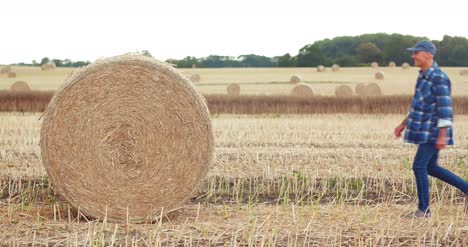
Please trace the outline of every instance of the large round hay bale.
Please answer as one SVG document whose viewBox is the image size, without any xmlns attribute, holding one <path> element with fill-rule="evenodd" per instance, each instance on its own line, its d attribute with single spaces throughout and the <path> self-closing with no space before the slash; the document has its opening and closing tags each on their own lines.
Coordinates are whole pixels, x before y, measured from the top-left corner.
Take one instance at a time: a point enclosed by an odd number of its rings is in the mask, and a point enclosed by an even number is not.
<svg viewBox="0 0 468 247">
<path fill-rule="evenodd" d="M 308 84 L 304 83 L 298 83 L 298 84 L 294 86 L 291 92 L 291 95 L 297 97 L 312 97 L 314 94 L 312 87 Z"/>
<path fill-rule="evenodd" d="M 402 68 L 405 69 L 409 69 L 411 67 L 409 63 L 406 62 L 402 64 Z"/>
<path fill-rule="evenodd" d="M 462 76 L 467 76 L 468 74 L 468 69 L 464 69 L 466 70 L 462 70 L 458 73 Z"/>
<path fill-rule="evenodd" d="M 366 84 L 362 83 L 358 83 L 355 87 L 355 91 L 357 95 L 361 96 L 365 96 Z"/>
<path fill-rule="evenodd" d="M 231 96 L 236 96 L 240 95 L 240 85 L 236 83 L 232 83 L 228 85 L 226 89 L 227 90 L 227 94 Z"/>
<path fill-rule="evenodd" d="M 382 94 L 382 92 L 380 86 L 376 83 L 371 83 L 367 85 L 365 89 L 365 96 L 371 97 L 374 96 L 381 96 Z"/>
<path fill-rule="evenodd" d="M 396 67 L 396 63 L 394 61 L 390 61 L 388 65 L 389 67 L 394 68 Z"/>
<path fill-rule="evenodd" d="M 26 81 L 17 81 L 10 86 L 10 90 L 16 92 L 26 92 L 30 91 L 30 88 Z"/>
<path fill-rule="evenodd" d="M 292 75 L 290 78 L 290 83 L 297 84 L 295 83 L 300 83 L 302 81 L 302 77 L 298 75 Z"/>
<path fill-rule="evenodd" d="M 317 65 L 317 72 L 324 72 L 325 71 L 325 67 L 323 65 L 319 65 L 318 67 Z"/>
<path fill-rule="evenodd" d="M 11 67 L 9 66 L 2 66 L 0 70 L 0 74 L 6 74 L 10 72 L 11 71 Z"/>
<path fill-rule="evenodd" d="M 44 64 L 41 66 L 41 70 L 43 71 L 54 70 L 56 68 L 56 64 L 52 62 Z"/>
<path fill-rule="evenodd" d="M 200 82 L 201 80 L 201 76 L 198 74 L 192 74 L 190 77 L 190 81 L 194 82 L 195 83 Z"/>
<path fill-rule="evenodd" d="M 376 62 L 372 62 L 371 65 L 372 68 L 378 68 L 379 66 L 380 65 Z"/>
<path fill-rule="evenodd" d="M 17 74 L 15 72 L 11 71 L 7 73 L 7 77 L 10 78 L 16 78 Z"/>
<path fill-rule="evenodd" d="M 384 80 L 384 73 L 383 71 L 379 71 L 377 72 L 376 72 L 374 76 L 376 80 Z"/>
<path fill-rule="evenodd" d="M 338 72 L 340 70 L 340 66 L 337 64 L 333 64 L 332 67 L 332 71 L 334 72 Z"/>
<path fill-rule="evenodd" d="M 335 88 L 335 96 L 338 97 L 351 97 L 353 95 L 353 91 L 351 87 L 347 85 L 341 85 Z"/>
<path fill-rule="evenodd" d="M 167 64 L 142 55 L 128 54 L 100 60 L 75 72 L 56 93 L 43 115 L 40 144 L 43 163 L 55 190 L 72 205 L 78 208 L 87 215 L 102 219 L 105 215 L 109 221 L 124 222 L 128 219 L 132 222 L 141 222 L 159 215 L 176 209 L 182 205 L 198 187 L 207 173 L 210 161 L 213 155 L 213 135 L 209 112 L 204 98 L 196 91 L 188 80 Z"/>
</svg>

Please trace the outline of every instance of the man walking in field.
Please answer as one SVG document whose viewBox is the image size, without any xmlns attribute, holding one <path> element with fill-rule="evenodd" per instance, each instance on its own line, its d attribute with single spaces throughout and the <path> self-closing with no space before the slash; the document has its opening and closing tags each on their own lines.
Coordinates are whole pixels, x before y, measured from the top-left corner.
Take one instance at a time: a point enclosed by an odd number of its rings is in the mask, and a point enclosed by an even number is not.
<svg viewBox="0 0 468 247">
<path fill-rule="evenodd" d="M 400 125 L 395 128 L 394 133 L 397 138 L 401 136 L 401 132 L 406 129 L 404 136 L 404 142 L 419 145 L 413 163 L 413 170 L 415 175 L 419 202 L 417 211 L 408 216 L 413 217 L 430 217 L 431 213 L 429 207 L 429 182 L 428 175 L 435 177 L 459 189 L 464 193 L 465 199 L 465 211 L 468 211 L 468 183 L 451 172 L 439 166 L 438 161 L 439 153 L 445 146 L 454 144 L 452 131 L 453 117 L 451 91 L 451 82 L 447 75 L 441 70 L 433 59 L 436 52 L 435 46 L 429 41 L 420 41 L 415 46 L 405 50 L 412 52 L 412 57 L 414 64 L 420 68 L 414 95 L 409 113 Z"/>
</svg>

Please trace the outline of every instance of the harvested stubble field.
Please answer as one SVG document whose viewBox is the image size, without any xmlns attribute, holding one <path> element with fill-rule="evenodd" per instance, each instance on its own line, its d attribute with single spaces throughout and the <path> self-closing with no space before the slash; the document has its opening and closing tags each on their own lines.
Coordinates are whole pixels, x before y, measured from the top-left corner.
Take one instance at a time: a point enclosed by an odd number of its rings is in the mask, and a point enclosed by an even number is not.
<svg viewBox="0 0 468 247">
<path fill-rule="evenodd" d="M 125 244 L 138 246 L 153 245 L 338 245 L 347 246 L 354 245 L 417 246 L 421 245 L 468 246 L 468 216 L 464 213 L 461 194 L 457 190 L 431 178 L 431 192 L 433 217 L 429 219 L 407 219 L 400 216 L 416 208 L 416 192 L 411 166 L 416 147 L 395 139 L 392 134 L 394 126 L 402 120 L 403 115 L 379 114 L 253 115 L 218 115 L 213 118 L 215 137 L 215 159 L 203 186 L 189 204 L 170 215 L 155 219 L 153 224 L 116 224 L 87 218 L 53 194 L 41 162 L 39 144 L 40 113 L 0 113 L 0 172 L 1 176 L 0 233 L 1 244 L 12 245 L 35 244 L 84 245 L 99 245 Z M 455 121 L 455 147 L 449 147 L 442 152 L 440 163 L 466 179 L 468 175 L 466 164 L 468 160 L 468 115 L 457 115 Z"/>
<path fill-rule="evenodd" d="M 201 78 L 200 82 L 195 83 L 195 87 L 204 94 L 226 94 L 226 86 L 233 82 L 240 85 L 242 94 L 258 94 L 262 95 L 289 94 L 294 85 L 289 82 L 291 75 L 299 75 L 303 82 L 310 84 L 317 95 L 328 96 L 335 95 L 335 87 L 341 85 L 348 85 L 354 88 L 359 83 L 365 83 L 378 82 L 384 95 L 413 95 L 418 68 L 413 67 L 405 70 L 400 67 L 381 67 L 374 69 L 369 67 L 349 68 L 341 68 L 338 72 L 334 72 L 328 67 L 325 72 L 317 72 L 317 68 L 212 68 L 178 69 L 188 77 L 197 73 Z M 58 68 L 48 71 L 41 71 L 41 67 L 20 67 L 12 66 L 12 70 L 17 73 L 17 78 L 9 78 L 0 75 L 0 89 L 8 89 L 14 82 L 19 80 L 26 81 L 30 86 L 32 90 L 56 90 L 65 79 L 73 70 L 72 68 Z M 468 96 L 468 76 L 459 73 L 466 68 L 448 67 L 441 67 L 451 78 L 453 86 L 453 96 Z M 377 71 L 384 71 L 386 80 L 378 81 L 373 77 Z"/>
</svg>

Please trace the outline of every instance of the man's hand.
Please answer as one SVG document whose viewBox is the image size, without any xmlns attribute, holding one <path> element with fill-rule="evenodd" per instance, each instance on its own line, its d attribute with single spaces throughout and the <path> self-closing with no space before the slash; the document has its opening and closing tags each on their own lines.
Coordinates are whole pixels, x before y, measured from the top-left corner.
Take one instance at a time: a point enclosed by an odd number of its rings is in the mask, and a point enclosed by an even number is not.
<svg viewBox="0 0 468 247">
<path fill-rule="evenodd" d="M 439 135 L 436 141 L 436 149 L 441 150 L 445 148 L 447 144 L 446 133 L 446 128 L 440 128 L 439 131 Z"/>
<path fill-rule="evenodd" d="M 395 128 L 394 133 L 395 137 L 397 138 L 401 137 L 401 133 L 405 128 L 406 127 L 403 123 L 399 125 Z"/>
</svg>

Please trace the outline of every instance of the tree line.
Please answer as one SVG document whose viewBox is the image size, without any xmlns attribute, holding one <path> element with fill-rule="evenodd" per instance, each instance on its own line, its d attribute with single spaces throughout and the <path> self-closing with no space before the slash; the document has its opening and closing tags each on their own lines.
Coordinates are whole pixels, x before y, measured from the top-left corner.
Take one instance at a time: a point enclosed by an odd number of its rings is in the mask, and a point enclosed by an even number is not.
<svg viewBox="0 0 468 247">
<path fill-rule="evenodd" d="M 237 57 L 211 55 L 206 57 L 198 58 L 189 56 L 179 60 L 175 59 L 170 59 L 166 61 L 176 65 L 180 68 L 188 68 L 192 67 L 205 68 L 238 67 L 315 67 L 319 65 L 330 66 L 334 64 L 338 64 L 343 67 L 351 67 L 368 66 L 374 61 L 380 64 L 385 65 L 392 61 L 400 65 L 405 62 L 412 63 L 410 53 L 404 50 L 412 46 L 423 39 L 430 40 L 426 37 L 421 37 L 397 34 L 375 33 L 377 34 L 367 34 L 356 36 L 344 36 L 317 41 L 311 44 L 306 45 L 300 49 L 296 55 L 292 55 L 288 53 L 281 56 L 269 57 L 253 54 L 242 55 Z M 438 50 L 435 57 L 436 61 L 442 66 L 468 66 L 468 39 L 464 37 L 454 37 L 445 35 L 442 40 L 432 40 Z"/>
<path fill-rule="evenodd" d="M 201 68 L 250 67 L 315 67 L 319 65 L 329 66 L 337 64 L 343 67 L 351 67 L 368 66 L 374 61 L 386 66 L 391 60 L 399 65 L 405 62 L 412 63 L 411 58 L 409 53 L 405 49 L 424 39 L 429 40 L 427 37 L 419 37 L 415 36 L 398 34 L 377 33 L 375 34 L 365 34 L 357 36 L 344 36 L 321 40 L 305 46 L 300 49 L 296 55 L 292 55 L 288 53 L 280 56 L 269 57 L 260 55 L 252 54 L 241 55 L 236 57 L 231 56 L 213 55 L 199 58 L 190 56 L 180 59 L 169 59 L 165 61 L 175 65 L 179 68 L 190 68 L 194 67 Z M 432 40 L 438 50 L 434 59 L 442 66 L 468 66 L 468 39 L 464 37 L 451 36 L 445 35 L 442 40 Z M 40 66 L 52 62 L 58 67 L 81 67 L 91 63 L 88 61 L 73 61 L 69 59 L 50 59 L 46 57 L 39 62 L 33 60 L 31 64 L 21 63 L 16 65 Z M 140 53 L 146 56 L 152 56 L 149 51 L 143 49 Z"/>
</svg>

